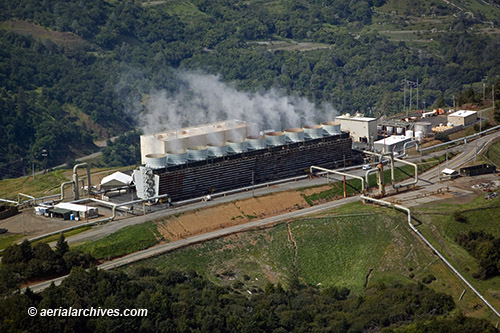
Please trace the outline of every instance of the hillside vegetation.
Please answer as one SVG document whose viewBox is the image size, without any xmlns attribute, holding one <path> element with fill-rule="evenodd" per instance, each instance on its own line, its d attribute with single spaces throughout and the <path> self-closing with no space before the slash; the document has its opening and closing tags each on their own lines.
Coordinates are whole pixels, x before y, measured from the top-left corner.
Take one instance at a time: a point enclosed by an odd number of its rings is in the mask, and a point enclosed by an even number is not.
<svg viewBox="0 0 500 333">
<path fill-rule="evenodd" d="M 452 105 L 452 96 L 469 87 L 481 92 L 483 82 L 489 87 L 499 80 L 500 59 L 498 55 L 500 14 L 497 1 L 462 1 L 444 2 L 403 0 L 331 1 L 210 1 L 204 0 L 182 1 L 62 1 L 8 0 L 0 3 L 0 100 L 0 130 L 5 134 L 0 139 L 0 177 L 17 176 L 27 173 L 32 162 L 38 169 L 60 163 L 95 149 L 91 141 L 120 133 L 137 125 L 147 96 L 158 91 L 174 92 L 179 89 L 179 73 L 190 70 L 219 75 L 222 80 L 234 84 L 238 89 L 255 92 L 272 89 L 306 97 L 316 104 L 329 103 L 342 112 L 360 111 L 373 115 L 388 114 L 400 111 L 403 106 L 403 79 L 419 82 L 419 105 Z M 497 100 L 500 90 L 497 85 Z"/>
</svg>

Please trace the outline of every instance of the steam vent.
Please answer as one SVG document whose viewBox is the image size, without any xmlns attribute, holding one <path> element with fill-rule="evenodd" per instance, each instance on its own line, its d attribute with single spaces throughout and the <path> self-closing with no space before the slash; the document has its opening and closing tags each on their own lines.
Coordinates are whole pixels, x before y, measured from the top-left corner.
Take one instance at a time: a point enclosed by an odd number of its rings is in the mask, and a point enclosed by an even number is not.
<svg viewBox="0 0 500 333">
<path fill-rule="evenodd" d="M 297 176 L 306 175 L 310 166 L 314 165 L 329 168 L 335 168 L 350 162 L 352 158 L 351 141 L 348 133 L 341 132 L 337 123 L 323 121 L 322 125 L 308 124 L 302 127 L 286 129 L 282 131 L 265 131 L 263 136 L 250 132 L 249 128 L 256 129 L 255 125 L 239 120 L 228 120 L 220 122 L 196 126 L 141 136 L 141 165 L 133 174 L 138 197 L 145 199 L 163 196 L 174 202 L 207 195 Z"/>
</svg>

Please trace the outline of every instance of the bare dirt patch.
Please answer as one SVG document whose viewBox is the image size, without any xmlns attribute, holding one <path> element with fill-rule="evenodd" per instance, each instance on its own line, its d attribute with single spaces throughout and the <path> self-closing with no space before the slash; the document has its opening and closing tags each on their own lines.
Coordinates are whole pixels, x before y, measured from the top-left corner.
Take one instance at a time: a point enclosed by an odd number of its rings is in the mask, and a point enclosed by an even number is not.
<svg viewBox="0 0 500 333">
<path fill-rule="evenodd" d="M 158 225 L 158 229 L 166 239 L 172 241 L 215 230 L 245 223 L 255 220 L 277 215 L 288 212 L 294 211 L 301 208 L 308 207 L 308 205 L 298 191 L 287 191 L 275 194 L 226 203 L 202 210 L 187 213 L 177 216 L 172 216 L 166 219 L 160 219 L 156 221 Z M 308 189 L 308 193 L 313 193 L 321 191 L 322 187 L 315 189 Z"/>
</svg>

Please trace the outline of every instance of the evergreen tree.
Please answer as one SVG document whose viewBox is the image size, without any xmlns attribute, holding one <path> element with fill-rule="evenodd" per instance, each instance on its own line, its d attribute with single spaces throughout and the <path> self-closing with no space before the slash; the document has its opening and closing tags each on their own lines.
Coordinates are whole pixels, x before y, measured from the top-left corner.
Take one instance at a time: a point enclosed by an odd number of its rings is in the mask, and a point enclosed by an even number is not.
<svg viewBox="0 0 500 333">
<path fill-rule="evenodd" d="M 69 251 L 69 246 L 66 241 L 64 236 L 63 233 L 60 233 L 60 236 L 57 242 L 56 247 L 56 253 L 61 259 L 65 253 Z"/>
</svg>

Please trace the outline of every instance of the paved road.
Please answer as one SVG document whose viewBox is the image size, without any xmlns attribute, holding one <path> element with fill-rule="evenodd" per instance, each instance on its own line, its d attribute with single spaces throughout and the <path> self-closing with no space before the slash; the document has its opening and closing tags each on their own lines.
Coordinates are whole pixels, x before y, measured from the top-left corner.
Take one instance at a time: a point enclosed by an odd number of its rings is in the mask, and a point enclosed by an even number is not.
<svg viewBox="0 0 500 333">
<path fill-rule="evenodd" d="M 359 197 L 355 196 L 300 210 L 288 213 L 235 226 L 199 235 L 194 236 L 184 239 L 152 247 L 99 265 L 97 269 L 103 269 L 107 270 L 116 268 L 134 262 L 162 254 L 166 252 L 186 246 L 221 237 L 236 233 L 264 227 L 274 224 L 278 222 L 290 219 L 318 213 L 349 203 L 359 201 Z M 52 284 L 59 285 L 68 276 L 63 276 L 58 278 L 33 285 L 29 287 L 35 292 L 40 292 Z"/>
</svg>

